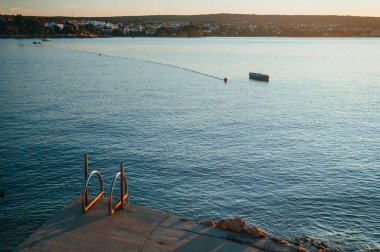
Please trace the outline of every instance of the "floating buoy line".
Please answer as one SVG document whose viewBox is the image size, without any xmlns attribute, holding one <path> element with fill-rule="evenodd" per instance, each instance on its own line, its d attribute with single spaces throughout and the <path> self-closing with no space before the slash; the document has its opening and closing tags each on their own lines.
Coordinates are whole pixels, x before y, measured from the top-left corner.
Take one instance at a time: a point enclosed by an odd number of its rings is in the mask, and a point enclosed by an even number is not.
<svg viewBox="0 0 380 252">
<path fill-rule="evenodd" d="M 121 58 L 132 61 L 137 62 L 149 63 L 152 64 L 161 65 L 165 66 L 179 69 L 201 75 L 219 80 L 224 80 L 222 81 L 227 82 L 227 78 L 222 78 L 217 76 L 202 72 L 194 70 L 189 68 L 183 67 L 180 66 L 167 63 L 163 63 L 161 62 L 143 59 L 133 58 L 121 56 L 107 55 L 99 53 L 92 52 L 90 51 L 86 51 L 89 52 L 94 53 L 100 55 L 98 56 L 112 57 L 117 58 Z"/>
<path fill-rule="evenodd" d="M 222 78 L 214 75 L 184 67 L 172 64 L 149 60 L 136 58 L 127 57 L 121 56 L 109 55 L 97 52 L 87 50 L 68 48 L 64 47 L 64 49 L 72 50 L 90 53 L 93 54 L 104 57 L 110 57 L 124 59 L 135 62 L 140 62 L 153 64 L 166 66 L 169 67 L 180 69 L 186 71 L 205 76 L 211 78 L 224 81 L 225 83 L 227 82 L 227 78 L 226 77 Z"/>
</svg>

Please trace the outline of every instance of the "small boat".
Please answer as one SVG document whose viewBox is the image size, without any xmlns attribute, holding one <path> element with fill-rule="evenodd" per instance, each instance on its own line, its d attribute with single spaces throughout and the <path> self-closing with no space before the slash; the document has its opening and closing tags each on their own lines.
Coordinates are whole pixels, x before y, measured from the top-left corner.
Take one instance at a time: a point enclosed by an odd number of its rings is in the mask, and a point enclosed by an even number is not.
<svg viewBox="0 0 380 252">
<path fill-rule="evenodd" d="M 52 41 L 50 39 L 46 38 L 42 38 L 41 40 L 45 42 L 50 41 Z"/>
<path fill-rule="evenodd" d="M 260 81 L 264 81 L 268 82 L 269 80 L 269 75 L 258 73 L 250 72 L 249 74 L 249 78 L 252 79 Z"/>
<path fill-rule="evenodd" d="M 41 44 L 41 41 L 34 41 L 33 44 Z"/>
</svg>

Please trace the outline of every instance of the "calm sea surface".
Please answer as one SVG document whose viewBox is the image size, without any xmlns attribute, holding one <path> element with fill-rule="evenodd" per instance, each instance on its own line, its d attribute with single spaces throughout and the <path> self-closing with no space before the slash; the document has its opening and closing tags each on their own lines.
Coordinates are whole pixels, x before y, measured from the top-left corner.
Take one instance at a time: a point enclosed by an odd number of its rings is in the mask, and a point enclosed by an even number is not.
<svg viewBox="0 0 380 252">
<path fill-rule="evenodd" d="M 302 238 L 325 242 L 332 249 L 342 251 L 380 251 L 380 39 L 215 38 L 177 39 L 155 38 L 112 38 L 108 39 L 57 39 L 34 46 L 31 40 L 0 39 L 0 189 L 6 196 L 0 198 L 0 250 L 12 250 L 69 201 L 80 194 L 83 186 L 83 154 L 88 151 L 90 170 L 97 169 L 104 175 L 106 193 L 121 160 L 125 161 L 131 202 L 195 219 L 243 216 L 250 224 L 262 227 L 272 235 L 293 239 Z M 269 84 L 248 80 L 249 70 L 271 74 Z M 228 84 L 206 75 L 229 78 Z M 91 188 L 98 187 L 95 179 Z"/>
</svg>

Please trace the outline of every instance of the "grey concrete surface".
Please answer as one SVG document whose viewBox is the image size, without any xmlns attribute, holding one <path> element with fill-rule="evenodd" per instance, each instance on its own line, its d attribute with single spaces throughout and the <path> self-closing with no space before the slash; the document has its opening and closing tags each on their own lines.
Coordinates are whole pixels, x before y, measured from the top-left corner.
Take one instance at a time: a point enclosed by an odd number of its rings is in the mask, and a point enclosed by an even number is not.
<svg viewBox="0 0 380 252">
<path fill-rule="evenodd" d="M 86 214 L 82 214 L 80 199 L 78 198 L 70 202 L 20 245 L 16 251 L 153 251 L 171 251 L 175 252 L 186 251 L 271 251 L 286 252 L 297 251 L 296 248 L 278 244 L 266 238 L 253 238 L 246 235 L 208 227 L 194 222 L 184 222 L 172 215 L 145 207 L 128 204 L 125 209 L 117 211 L 113 216 L 108 216 L 107 200 L 99 200 Z"/>
</svg>

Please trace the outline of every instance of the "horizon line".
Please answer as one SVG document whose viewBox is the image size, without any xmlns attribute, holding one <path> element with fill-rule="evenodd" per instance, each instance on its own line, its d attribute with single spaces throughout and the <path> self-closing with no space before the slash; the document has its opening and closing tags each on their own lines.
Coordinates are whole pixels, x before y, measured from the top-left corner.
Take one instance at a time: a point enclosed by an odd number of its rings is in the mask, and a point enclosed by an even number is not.
<svg viewBox="0 0 380 252">
<path fill-rule="evenodd" d="M 84 18 L 86 17 L 91 18 L 103 18 L 132 17 L 138 17 L 161 16 L 195 16 L 218 15 L 237 15 L 260 16 L 317 16 L 326 17 L 330 16 L 341 17 L 352 17 L 375 18 L 380 18 L 380 16 L 368 16 L 352 15 L 330 14 L 259 14 L 237 13 L 216 13 L 194 14 L 160 14 L 138 15 L 127 15 L 105 16 L 80 16 L 58 15 L 34 15 L 12 14 L 1 14 L 0 12 L 0 16 L 13 16 L 20 15 L 30 17 L 61 17 Z"/>
</svg>

